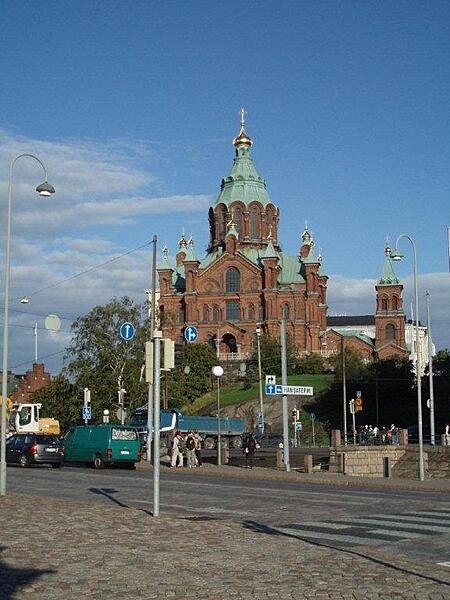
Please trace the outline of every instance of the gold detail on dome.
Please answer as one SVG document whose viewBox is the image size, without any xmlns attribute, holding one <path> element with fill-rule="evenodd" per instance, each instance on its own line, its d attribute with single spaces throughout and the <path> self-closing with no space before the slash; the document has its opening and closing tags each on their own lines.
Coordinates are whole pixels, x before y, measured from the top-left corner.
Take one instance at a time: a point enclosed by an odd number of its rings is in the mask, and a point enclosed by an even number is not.
<svg viewBox="0 0 450 600">
<path fill-rule="evenodd" d="M 248 136 L 245 131 L 245 117 L 246 111 L 242 107 L 240 113 L 241 114 L 240 127 L 240 131 L 237 137 L 234 138 L 233 143 L 235 147 L 242 145 L 251 146 L 253 143 L 251 139 Z"/>
</svg>

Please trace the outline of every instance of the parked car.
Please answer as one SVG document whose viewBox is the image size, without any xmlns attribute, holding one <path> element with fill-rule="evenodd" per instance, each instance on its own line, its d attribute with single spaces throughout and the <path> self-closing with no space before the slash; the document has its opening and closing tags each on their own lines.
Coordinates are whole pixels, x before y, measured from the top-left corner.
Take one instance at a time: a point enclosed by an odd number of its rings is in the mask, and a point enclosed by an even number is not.
<svg viewBox="0 0 450 600">
<path fill-rule="evenodd" d="M 6 462 L 9 464 L 17 464 L 24 468 L 34 464 L 49 464 L 54 468 L 58 468 L 62 466 L 64 461 L 64 444 L 58 436 L 54 435 L 34 433 L 26 434 L 15 434 L 8 438 L 6 442 Z"/>
<path fill-rule="evenodd" d="M 283 435 L 279 434 L 271 433 L 266 434 L 258 435 L 255 438 L 257 443 L 257 447 L 262 448 L 277 448 L 283 446 Z"/>
<path fill-rule="evenodd" d="M 102 424 L 94 425 L 73 426 L 67 433 L 64 439 L 66 462 L 73 462 L 84 463 L 92 465 L 97 469 L 112 465 L 123 466 L 131 469 L 135 467 L 135 463 L 141 460 L 141 446 L 138 431 L 135 427 L 112 424 Z"/>
</svg>

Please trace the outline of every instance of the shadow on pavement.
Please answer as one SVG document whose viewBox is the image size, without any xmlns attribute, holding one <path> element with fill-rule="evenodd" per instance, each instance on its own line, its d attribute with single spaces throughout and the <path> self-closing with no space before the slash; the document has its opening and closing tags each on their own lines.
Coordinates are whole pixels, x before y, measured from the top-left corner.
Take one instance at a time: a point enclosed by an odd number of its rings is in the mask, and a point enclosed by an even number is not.
<svg viewBox="0 0 450 600">
<path fill-rule="evenodd" d="M 14 597 L 20 597 L 16 594 L 19 589 L 31 584 L 42 575 L 47 574 L 53 574 L 57 572 L 54 570 L 25 569 L 18 569 L 11 567 L 0 560 L 0 600 L 8 600 Z M 6 548 L 4 546 L 0 548 L 0 552 Z"/>
<path fill-rule="evenodd" d="M 269 526 L 253 521 L 243 521 L 243 527 L 255 532 L 271 535 L 278 535 L 301 540 L 311 545 L 319 547 L 325 548 L 359 557 L 367 560 L 371 562 L 394 570 L 403 573 L 450 587 L 450 582 L 435 577 L 429 576 L 413 570 L 398 566 L 392 563 L 355 550 L 343 548 L 322 542 L 314 541 L 309 538 L 305 538 L 300 535 L 279 531 Z"/>
<path fill-rule="evenodd" d="M 101 495 L 108 499 L 119 506 L 123 508 L 129 508 L 131 507 L 123 503 L 114 497 L 114 494 L 118 494 L 118 490 L 111 488 L 88 488 L 88 491 L 94 494 Z M 136 509 L 149 515 L 149 516 L 153 516 L 153 512 L 143 509 Z M 1 595 L 0 599 L 1 600 Z"/>
</svg>

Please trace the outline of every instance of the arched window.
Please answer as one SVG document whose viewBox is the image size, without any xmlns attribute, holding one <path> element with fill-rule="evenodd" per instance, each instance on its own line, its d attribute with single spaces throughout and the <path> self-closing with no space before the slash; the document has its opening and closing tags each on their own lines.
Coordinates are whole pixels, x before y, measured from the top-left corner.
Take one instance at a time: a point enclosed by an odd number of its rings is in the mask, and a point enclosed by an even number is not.
<svg viewBox="0 0 450 600">
<path fill-rule="evenodd" d="M 235 226 L 236 229 L 239 234 L 241 234 L 242 218 L 242 209 L 240 207 L 233 209 L 233 219 Z"/>
<path fill-rule="evenodd" d="M 179 311 L 179 323 L 182 324 L 185 322 L 185 313 L 184 306 L 180 306 Z"/>
<path fill-rule="evenodd" d="M 392 299 L 392 306 L 393 310 L 398 310 L 399 302 L 399 300 L 397 296 L 393 296 Z"/>
<path fill-rule="evenodd" d="M 283 307 L 283 318 L 286 319 L 290 319 L 290 308 L 289 304 L 284 304 Z"/>
<path fill-rule="evenodd" d="M 384 296 L 381 300 L 381 306 L 382 310 L 388 310 L 388 299 L 385 297 Z"/>
<path fill-rule="evenodd" d="M 231 300 L 226 302 L 226 320 L 231 321 L 239 321 L 240 319 L 240 309 L 239 302 L 235 300 Z"/>
<path fill-rule="evenodd" d="M 225 239 L 226 231 L 226 222 L 227 224 L 226 212 L 223 208 L 218 212 L 217 217 L 217 236 L 219 240 L 221 240 Z"/>
<path fill-rule="evenodd" d="M 219 321 L 219 309 L 217 305 L 215 305 L 213 306 L 212 315 L 212 320 L 215 324 L 216 323 Z"/>
<path fill-rule="evenodd" d="M 253 304 L 250 304 L 248 307 L 248 320 L 250 321 L 254 321 L 255 319 L 255 309 Z"/>
<path fill-rule="evenodd" d="M 208 322 L 209 320 L 209 309 L 207 305 L 204 305 L 203 308 L 203 322 Z"/>
<path fill-rule="evenodd" d="M 259 226 L 259 212 L 257 208 L 253 206 L 250 210 L 250 237 L 253 239 L 259 239 L 260 235 Z"/>
<path fill-rule="evenodd" d="M 231 267 L 226 273 L 226 292 L 239 292 L 240 288 L 240 274 L 237 268 Z"/>
<path fill-rule="evenodd" d="M 390 324 L 388 324 L 385 329 L 385 335 L 386 341 L 394 341 L 395 339 L 395 329 L 394 325 Z"/>
</svg>

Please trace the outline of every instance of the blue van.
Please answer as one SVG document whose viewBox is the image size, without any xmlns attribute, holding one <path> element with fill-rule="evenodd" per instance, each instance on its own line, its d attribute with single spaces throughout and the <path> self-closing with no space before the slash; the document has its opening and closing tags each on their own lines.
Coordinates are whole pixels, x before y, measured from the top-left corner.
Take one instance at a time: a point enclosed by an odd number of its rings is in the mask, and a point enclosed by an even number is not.
<svg viewBox="0 0 450 600">
<path fill-rule="evenodd" d="M 75 426 L 69 429 L 64 438 L 65 454 L 65 462 L 81 462 L 92 465 L 98 470 L 108 465 L 121 465 L 131 469 L 135 467 L 135 463 L 140 461 L 141 453 L 138 431 L 135 427 L 107 423 L 109 424 Z"/>
</svg>

